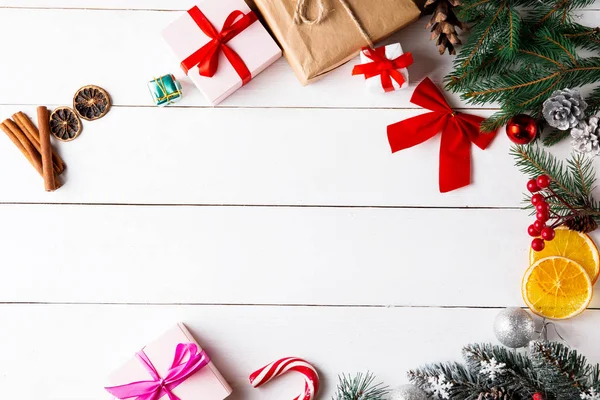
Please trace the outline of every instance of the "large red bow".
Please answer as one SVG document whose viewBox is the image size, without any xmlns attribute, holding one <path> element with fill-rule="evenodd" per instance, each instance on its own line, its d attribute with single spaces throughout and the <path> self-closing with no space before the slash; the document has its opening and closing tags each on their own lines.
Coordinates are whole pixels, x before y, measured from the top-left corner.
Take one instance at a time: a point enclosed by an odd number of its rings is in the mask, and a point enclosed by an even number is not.
<svg viewBox="0 0 600 400">
<path fill-rule="evenodd" d="M 496 135 L 497 131 L 481 133 L 480 126 L 484 118 L 477 116 L 455 112 L 449 106 L 440 91 L 430 79 L 426 79 L 418 85 L 411 99 L 412 103 L 432 111 L 388 126 L 388 137 L 392 152 L 396 152 L 417 145 L 435 136 L 438 132 L 442 132 L 440 149 L 439 184 L 440 192 L 448 192 L 469 185 L 471 180 L 471 156 L 470 152 L 471 142 L 483 150 L 489 145 Z"/>
<path fill-rule="evenodd" d="M 234 68 L 242 80 L 244 85 L 251 80 L 251 73 L 239 55 L 226 44 L 258 19 L 252 11 L 246 14 L 239 10 L 233 11 L 225 21 L 221 32 L 217 31 L 211 23 L 197 6 L 195 6 L 187 12 L 200 28 L 211 40 L 205 45 L 190 56 L 181 63 L 182 68 L 186 74 L 195 66 L 199 67 L 200 75 L 207 77 L 214 76 L 218 68 L 218 61 L 221 50 Z"/>
<path fill-rule="evenodd" d="M 401 86 L 405 83 L 405 79 L 398 69 L 406 68 L 414 63 L 413 58 L 411 53 L 406 53 L 392 60 L 386 59 L 385 47 L 380 47 L 376 49 L 367 48 L 363 49 L 365 55 L 372 60 L 371 62 L 354 66 L 352 75 L 365 75 L 365 79 L 380 75 L 382 86 L 385 92 L 389 92 L 394 90 L 392 79 L 396 81 Z"/>
</svg>

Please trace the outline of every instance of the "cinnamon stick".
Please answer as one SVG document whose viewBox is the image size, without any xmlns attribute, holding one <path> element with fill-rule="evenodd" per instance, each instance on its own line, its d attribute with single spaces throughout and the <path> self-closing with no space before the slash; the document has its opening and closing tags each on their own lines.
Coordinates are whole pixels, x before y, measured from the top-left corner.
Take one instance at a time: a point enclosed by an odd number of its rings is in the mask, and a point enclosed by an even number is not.
<svg viewBox="0 0 600 400">
<path fill-rule="evenodd" d="M 38 172 L 43 176 L 43 172 L 40 154 L 36 150 L 25 135 L 15 123 L 12 120 L 8 119 L 2 123 L 1 128 L 30 162 Z"/>
<path fill-rule="evenodd" d="M 56 190 L 56 187 L 54 177 L 54 168 L 52 158 L 52 150 L 50 142 L 50 135 L 49 116 L 48 109 L 44 106 L 37 107 L 37 112 L 39 131 L 39 136 L 41 152 L 42 166 L 45 190 L 49 192 Z"/>
<path fill-rule="evenodd" d="M 40 154 L 41 156 L 41 148 L 40 144 L 39 131 L 28 116 L 22 112 L 18 112 L 12 116 L 14 121 L 28 138 Z M 52 156 L 54 167 L 55 172 L 60 176 L 64 171 L 66 166 L 63 160 L 52 150 Z"/>
</svg>

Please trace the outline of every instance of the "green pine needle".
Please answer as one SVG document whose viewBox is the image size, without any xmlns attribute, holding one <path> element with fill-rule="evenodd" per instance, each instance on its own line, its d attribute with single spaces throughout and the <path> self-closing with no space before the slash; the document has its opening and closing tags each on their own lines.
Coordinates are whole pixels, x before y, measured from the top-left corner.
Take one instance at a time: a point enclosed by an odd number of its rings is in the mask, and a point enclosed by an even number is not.
<svg viewBox="0 0 600 400">
<path fill-rule="evenodd" d="M 356 376 L 352 377 L 342 374 L 339 378 L 339 382 L 333 400 L 383 400 L 389 392 L 389 388 L 381 383 L 374 384 L 375 377 L 372 373 L 368 372 L 366 374 L 358 373 Z"/>
<path fill-rule="evenodd" d="M 498 129 L 512 116 L 519 114 L 529 114 L 539 120 L 543 102 L 551 96 L 554 91 L 567 88 L 576 89 L 588 84 L 600 84 L 600 28 L 584 26 L 575 21 L 574 15 L 579 9 L 593 4 L 592 0 L 462 0 L 462 5 L 458 9 L 458 18 L 472 25 L 471 34 L 455 59 L 453 71 L 445 78 L 447 89 L 460 94 L 463 100 L 472 105 L 499 103 L 501 111 L 486 120 L 483 125 L 486 130 Z M 585 100 L 589 102 L 588 115 L 600 111 L 600 87 Z M 566 135 L 552 134 L 545 140 L 549 145 L 565 139 Z"/>
<path fill-rule="evenodd" d="M 544 145 L 550 147 L 560 142 L 564 139 L 570 136 L 570 134 L 568 130 L 563 131 L 556 129 L 552 129 L 549 133 L 544 136 L 542 141 Z"/>
<path fill-rule="evenodd" d="M 446 398 L 453 400 L 503 399 L 518 400 L 532 400 L 534 393 L 543 393 L 546 400 L 579 400 L 582 393 L 590 393 L 591 388 L 597 392 L 600 386 L 600 365 L 590 365 L 584 356 L 560 343 L 533 341 L 528 352 L 519 352 L 500 346 L 488 344 L 473 344 L 465 347 L 463 351 L 466 363 L 462 364 L 453 362 L 432 364 L 409 372 L 408 376 L 411 382 L 423 390 L 432 390 L 431 378 L 441 379 L 450 384 Z M 492 361 L 496 368 L 493 379 L 489 372 Z"/>
<path fill-rule="evenodd" d="M 592 218 L 596 223 L 600 223 L 600 204 L 591 196 L 596 184 L 596 175 L 591 158 L 581 154 L 574 155 L 564 163 L 556 158 L 538 145 L 512 146 L 510 153 L 514 157 L 516 165 L 530 180 L 544 174 L 551 178 L 550 188 L 560 199 L 554 196 L 548 199 L 551 213 L 560 216 L 581 217 Z M 531 208 L 530 195 L 525 200 L 527 208 Z"/>
</svg>

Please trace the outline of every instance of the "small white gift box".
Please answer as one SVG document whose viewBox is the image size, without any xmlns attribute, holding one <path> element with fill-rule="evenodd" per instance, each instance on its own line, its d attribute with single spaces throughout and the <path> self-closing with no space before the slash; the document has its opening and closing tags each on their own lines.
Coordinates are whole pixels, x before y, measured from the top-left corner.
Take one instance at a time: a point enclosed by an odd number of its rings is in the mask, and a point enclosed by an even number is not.
<svg viewBox="0 0 600 400">
<path fill-rule="evenodd" d="M 360 54 L 361 64 L 354 67 L 353 75 L 365 75 L 367 91 L 375 93 L 382 93 L 406 88 L 409 84 L 409 75 L 407 67 L 413 63 L 411 52 L 405 54 L 399 42 L 375 49 L 363 49 Z"/>
<path fill-rule="evenodd" d="M 243 0 L 203 0 L 175 21 L 163 31 L 163 36 L 182 64 L 182 68 L 211 104 L 215 105 L 222 101 L 282 56 L 281 50 L 247 5 Z"/>
</svg>

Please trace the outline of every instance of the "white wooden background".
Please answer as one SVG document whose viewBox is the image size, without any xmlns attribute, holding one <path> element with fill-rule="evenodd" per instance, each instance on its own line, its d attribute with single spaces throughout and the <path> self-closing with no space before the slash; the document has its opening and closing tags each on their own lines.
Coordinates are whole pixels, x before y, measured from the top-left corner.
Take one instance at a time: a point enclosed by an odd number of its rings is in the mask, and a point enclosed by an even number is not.
<svg viewBox="0 0 600 400">
<path fill-rule="evenodd" d="M 439 137 L 413 149 L 390 155 L 385 125 L 422 112 L 408 102 L 412 90 L 380 96 L 365 95 L 361 78 L 350 76 L 352 62 L 314 85 L 302 88 L 283 58 L 217 108 L 210 108 L 190 83 L 184 80 L 185 98 L 177 107 L 153 108 L 144 83 L 161 73 L 179 73 L 178 64 L 160 38 L 160 31 L 194 0 L 0 0 L 0 116 L 4 119 L 20 109 L 33 116 L 36 105 L 69 105 L 77 87 L 94 83 L 109 90 L 116 105 L 104 119 L 86 123 L 78 140 L 57 146 L 68 166 L 65 186 L 54 194 L 45 193 L 39 177 L 7 139 L 0 137 L 0 397 L 21 400 L 81 400 L 106 398 L 102 388 L 104 376 L 148 341 L 179 320 L 187 323 L 235 389 L 231 399 L 292 399 L 301 388 L 299 376 L 289 376 L 258 391 L 247 384 L 249 372 L 277 358 L 296 354 L 316 364 L 323 378 L 322 400 L 332 396 L 338 373 L 371 370 L 392 386 L 405 382 L 405 372 L 424 363 L 459 358 L 461 346 L 472 341 L 493 341 L 492 320 L 502 306 L 521 306 L 520 281 L 527 264 L 527 213 L 519 209 L 525 182 L 508 155 L 509 141 L 502 132 L 488 151 L 473 150 L 474 185 L 443 196 L 437 192 Z M 450 69 L 452 58 L 438 56 L 420 21 L 397 35 L 407 51 L 413 51 L 417 63 L 411 68 L 412 87 L 427 75 L 438 83 Z M 600 300 L 594 300 L 591 311 L 559 326 L 567 340 L 598 362 L 600 349 L 592 335 L 600 321 Z M 600 3 L 581 13 L 581 21 L 591 24 L 600 19 Z M 554 151 L 563 157 L 570 150 L 567 143 Z M 454 95 L 447 96 L 456 107 L 464 107 Z M 485 116 L 493 110 L 472 110 Z"/>
</svg>

